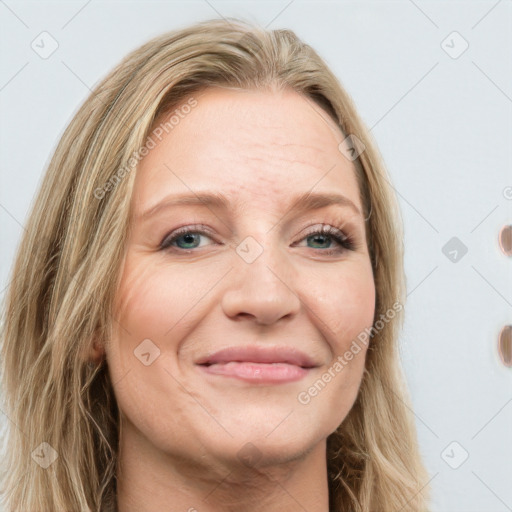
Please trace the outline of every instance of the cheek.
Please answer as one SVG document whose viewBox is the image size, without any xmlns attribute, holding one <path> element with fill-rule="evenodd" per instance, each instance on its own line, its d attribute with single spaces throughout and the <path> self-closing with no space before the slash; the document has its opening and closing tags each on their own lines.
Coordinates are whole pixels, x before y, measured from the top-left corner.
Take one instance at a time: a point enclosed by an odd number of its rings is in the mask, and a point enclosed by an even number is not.
<svg viewBox="0 0 512 512">
<path fill-rule="evenodd" d="M 319 312 L 323 327 L 322 331 L 331 351 L 331 360 L 310 378 L 297 396 L 297 400 L 306 411 L 324 419 L 323 428 L 327 435 L 335 431 L 349 413 L 357 397 L 364 371 L 367 346 L 358 336 L 373 325 L 375 310 L 375 286 L 370 262 L 357 261 L 343 266 L 343 271 L 319 282 L 327 283 L 322 287 L 317 287 L 315 293 L 310 295 L 315 299 L 315 313 Z"/>
<path fill-rule="evenodd" d="M 201 320 L 208 305 L 208 294 L 226 271 L 222 266 L 218 265 L 214 271 L 209 267 L 198 265 L 191 266 L 189 270 L 160 262 L 151 262 L 143 255 L 128 255 L 124 268 L 120 287 L 117 293 L 115 307 L 114 337 L 107 345 L 107 355 L 113 383 L 122 378 L 130 371 L 133 376 L 143 372 L 140 376 L 148 385 L 156 379 L 156 367 L 166 366 L 170 371 L 175 372 L 178 361 L 175 355 L 180 349 L 179 345 Z M 148 347 L 151 360 L 158 363 L 145 367 L 137 356 L 147 352 Z M 144 371 L 151 368 L 151 372 Z"/>
<path fill-rule="evenodd" d="M 120 286 L 116 298 L 115 308 L 114 337 L 106 348 L 110 375 L 117 401 L 125 416 L 140 429 L 151 435 L 156 431 L 165 430 L 168 426 L 162 414 L 162 405 L 168 402 L 170 395 L 179 396 L 182 392 L 179 385 L 169 374 L 176 375 L 182 380 L 176 368 L 177 359 L 173 356 L 177 351 L 180 340 L 186 337 L 188 331 L 198 320 L 201 308 L 196 306 L 212 285 L 211 280 L 214 276 L 203 276 L 195 270 L 196 281 L 192 282 L 190 272 L 177 271 L 177 267 L 159 265 L 136 255 L 127 257 Z"/>
<path fill-rule="evenodd" d="M 375 287 L 371 265 L 355 265 L 351 268 L 347 268 L 336 278 L 325 280 L 326 285 L 321 288 L 317 287 L 314 295 L 315 305 L 315 310 L 321 312 L 320 316 L 326 327 L 326 336 L 329 341 L 334 352 L 338 354 L 356 337 L 373 323 L 375 311 Z"/>
<path fill-rule="evenodd" d="M 173 330 L 182 330 L 194 317 L 194 310 L 197 305 L 212 286 L 212 273 L 202 273 L 198 267 L 194 267 L 193 275 L 176 267 L 144 262 L 142 258 L 133 258 L 127 265 L 117 297 L 116 318 L 124 329 L 134 335 L 141 336 L 169 341 L 169 333 Z"/>
</svg>

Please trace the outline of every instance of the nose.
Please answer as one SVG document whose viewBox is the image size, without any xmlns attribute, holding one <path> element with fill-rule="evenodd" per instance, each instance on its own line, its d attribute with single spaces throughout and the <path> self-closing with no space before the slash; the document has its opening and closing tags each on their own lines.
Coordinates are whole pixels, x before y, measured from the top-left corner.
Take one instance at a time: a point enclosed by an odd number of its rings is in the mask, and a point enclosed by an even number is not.
<svg viewBox="0 0 512 512">
<path fill-rule="evenodd" d="M 283 318 L 292 318 L 299 312 L 301 304 L 298 293 L 296 289 L 297 279 L 293 268 L 282 251 L 265 247 L 259 255 L 252 261 L 244 256 L 243 250 L 234 255 L 234 271 L 230 273 L 231 282 L 223 295 L 221 303 L 224 313 L 232 319 L 239 320 L 244 318 L 251 319 L 259 324 L 266 325 L 272 324 Z M 249 245 L 251 251 L 256 250 L 254 239 Z"/>
</svg>

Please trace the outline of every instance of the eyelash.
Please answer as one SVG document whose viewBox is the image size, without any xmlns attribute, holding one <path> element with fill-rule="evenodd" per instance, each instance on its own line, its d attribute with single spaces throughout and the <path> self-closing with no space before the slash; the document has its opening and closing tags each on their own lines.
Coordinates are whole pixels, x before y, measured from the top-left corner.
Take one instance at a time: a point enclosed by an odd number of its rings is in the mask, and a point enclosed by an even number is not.
<svg viewBox="0 0 512 512">
<path fill-rule="evenodd" d="M 339 254 L 347 250 L 354 251 L 357 249 L 357 245 L 352 237 L 343 233 L 342 231 L 328 224 L 322 224 L 320 229 L 317 229 L 306 234 L 300 241 L 305 239 L 314 235 L 328 236 L 341 246 L 335 249 L 317 249 L 327 256 Z M 160 245 L 158 250 L 171 250 L 187 254 L 193 252 L 198 248 L 186 249 L 177 248 L 171 246 L 177 239 L 186 234 L 200 234 L 211 238 L 212 234 L 204 226 L 198 225 L 181 227 L 165 236 Z"/>
</svg>

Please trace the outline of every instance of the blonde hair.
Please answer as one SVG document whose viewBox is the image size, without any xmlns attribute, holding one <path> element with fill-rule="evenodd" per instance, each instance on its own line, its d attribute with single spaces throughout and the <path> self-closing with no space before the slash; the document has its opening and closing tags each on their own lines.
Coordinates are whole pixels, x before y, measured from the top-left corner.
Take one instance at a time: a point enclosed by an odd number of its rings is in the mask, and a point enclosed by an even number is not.
<svg viewBox="0 0 512 512">
<path fill-rule="evenodd" d="M 69 124 L 55 151 L 31 211 L 16 258 L 2 315 L 1 352 L 1 377 L 4 410 L 10 421 L 5 449 L 2 494 L 7 511 L 115 511 L 119 414 L 105 359 L 98 366 L 87 362 L 95 335 L 108 341 L 111 331 L 113 301 L 119 282 L 129 224 L 129 210 L 135 172 L 125 166 L 144 145 L 157 119 L 198 91 L 214 86 L 247 88 L 289 87 L 323 108 L 336 122 L 344 134 L 357 137 L 366 147 L 354 162 L 365 214 L 368 244 L 376 288 L 375 321 L 404 299 L 402 224 L 395 197 L 378 151 L 349 97 L 322 59 L 290 30 L 267 31 L 237 19 L 207 21 L 156 37 L 128 55 L 93 91 Z M 398 336 L 403 320 L 402 310 L 371 337 L 358 398 L 344 421 L 326 442 L 330 511 L 426 512 L 429 478 L 421 460 L 405 380 L 399 363 Z M 38 455 L 51 454 L 50 446 L 59 458 L 45 468 L 35 462 Z"/>
</svg>

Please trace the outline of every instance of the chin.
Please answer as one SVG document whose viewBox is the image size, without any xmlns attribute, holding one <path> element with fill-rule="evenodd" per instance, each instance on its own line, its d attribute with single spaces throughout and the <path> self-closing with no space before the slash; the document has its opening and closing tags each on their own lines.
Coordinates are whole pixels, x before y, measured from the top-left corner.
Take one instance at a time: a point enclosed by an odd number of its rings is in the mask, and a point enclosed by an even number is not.
<svg viewBox="0 0 512 512">
<path fill-rule="evenodd" d="M 241 468 L 256 469 L 267 468 L 299 460 L 305 457 L 327 437 L 320 432 L 315 432 L 303 425 L 296 424 L 285 427 L 279 427 L 272 432 L 268 427 L 268 422 L 264 426 L 246 425 L 244 429 L 237 432 L 233 437 L 223 436 L 222 442 L 214 442 L 211 448 L 214 458 L 221 460 L 229 466 L 235 465 Z"/>
</svg>

